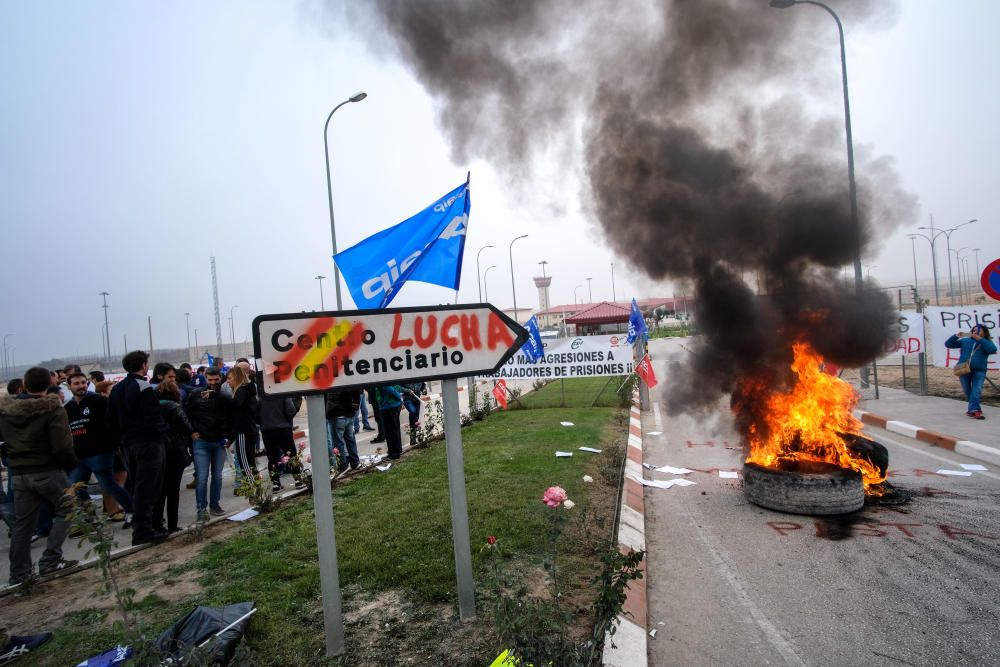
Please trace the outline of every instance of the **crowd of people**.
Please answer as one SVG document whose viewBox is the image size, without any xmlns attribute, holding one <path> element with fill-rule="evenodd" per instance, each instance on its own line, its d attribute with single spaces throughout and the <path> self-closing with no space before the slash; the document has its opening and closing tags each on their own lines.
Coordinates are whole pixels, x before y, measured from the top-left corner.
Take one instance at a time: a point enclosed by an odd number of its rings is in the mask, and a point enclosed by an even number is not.
<svg viewBox="0 0 1000 667">
<path fill-rule="evenodd" d="M 78 564 L 63 558 L 62 544 L 71 531 L 67 517 L 75 502 L 92 502 L 87 489 L 94 479 L 101 490 L 105 519 L 131 529 L 132 545 L 161 542 L 178 529 L 180 491 L 185 471 L 193 462 L 194 474 L 187 487 L 194 489 L 197 521 L 227 514 L 222 505 L 222 478 L 227 459 L 234 465 L 234 495 L 251 496 L 269 483 L 271 492 L 282 491 L 282 475 L 291 475 L 296 488 L 302 488 L 302 463 L 294 438 L 293 422 L 301 407 L 301 398 L 261 397 L 256 390 L 254 365 L 242 358 L 229 369 L 219 357 L 211 367 L 157 363 L 151 369 L 148 353 L 134 350 L 122 359 L 126 375 L 115 383 L 98 370 L 86 375 L 77 364 L 53 371 L 37 366 L 7 384 L 7 396 L 0 396 L 0 457 L 7 483 L 0 485 L 0 513 L 10 532 L 10 584 L 19 584 L 35 576 L 30 551 L 33 540 L 44 538 L 47 544 L 38 564 L 38 575 L 46 575 Z M 404 385 L 382 385 L 328 392 L 325 403 L 331 471 L 345 471 L 360 466 L 356 436 L 361 430 L 378 431 L 372 443 L 385 442 L 390 461 L 402 456 L 401 409 L 407 409 L 411 433 L 420 426 L 421 395 L 427 393 L 424 383 Z M 268 481 L 257 468 L 257 458 L 262 452 L 267 458 Z"/>
</svg>

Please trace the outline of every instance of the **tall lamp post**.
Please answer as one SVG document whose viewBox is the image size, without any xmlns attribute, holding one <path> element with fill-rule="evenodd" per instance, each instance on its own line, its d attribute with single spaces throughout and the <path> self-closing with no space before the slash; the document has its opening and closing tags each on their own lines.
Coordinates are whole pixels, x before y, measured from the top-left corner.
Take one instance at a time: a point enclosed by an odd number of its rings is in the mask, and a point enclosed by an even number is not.
<svg viewBox="0 0 1000 667">
<path fill-rule="evenodd" d="M 333 108 L 326 121 L 324 128 L 324 145 L 326 169 L 326 177 L 328 189 L 328 199 L 333 256 L 337 254 L 337 246 L 334 213 L 332 201 L 332 187 L 330 169 L 328 134 L 329 125 L 334 113 L 345 104 L 360 102 L 367 97 L 367 93 L 359 91 Z M 334 261 L 334 275 L 337 311 L 342 310 L 339 270 Z"/>
<path fill-rule="evenodd" d="M 919 290 L 918 281 L 916 254 L 916 235 L 911 235 L 908 237 L 911 241 L 911 246 L 913 263 L 914 279 L 914 289 L 915 297 Z M 916 304 L 919 311 L 919 303 Z"/>
<path fill-rule="evenodd" d="M 592 277 L 587 277 L 589 278 L 586 278 L 588 290 L 588 303 L 593 303 L 592 294 L 592 284 L 591 286 Z"/>
<path fill-rule="evenodd" d="M 934 247 L 937 238 L 943 234 L 946 238 L 946 246 L 948 251 L 946 255 L 948 261 L 949 275 L 949 296 L 950 298 L 949 305 L 953 305 L 954 297 L 954 290 L 951 261 L 950 236 L 953 232 L 962 227 L 974 223 L 979 219 L 973 219 L 948 229 L 936 231 L 933 227 L 918 227 L 918 229 L 930 231 L 931 235 L 930 239 L 932 247 L 932 254 L 936 254 Z"/>
<path fill-rule="evenodd" d="M 613 296 L 613 302 L 616 302 L 616 294 L 614 278 L 614 263 L 610 263 L 611 271 L 611 281 Z"/>
<path fill-rule="evenodd" d="M 922 238 L 928 241 L 930 245 L 932 254 L 932 270 L 934 286 L 935 300 L 936 304 L 940 305 L 939 286 L 937 270 L 935 246 L 934 239 L 926 235 L 917 233 L 909 234 L 909 238 L 914 241 L 918 237 Z M 915 262 L 915 253 L 914 255 L 914 264 Z"/>
<path fill-rule="evenodd" d="M 539 262 L 539 264 L 542 268 L 543 278 L 546 277 L 546 268 L 545 268 L 548 263 L 546 260 L 543 260 Z"/>
<path fill-rule="evenodd" d="M 325 311 L 325 304 L 323 290 L 323 281 L 326 277 L 322 275 L 318 275 L 314 278 L 319 282 L 319 286 L 321 301 L 321 311 Z"/>
<path fill-rule="evenodd" d="M 578 304 L 578 299 L 577 294 L 579 293 L 576 291 L 584 286 L 581 284 L 577 285 L 574 289 L 574 304 Z"/>
<path fill-rule="evenodd" d="M 958 280 L 958 298 L 960 305 L 965 305 L 965 284 L 963 276 L 962 262 L 961 253 L 968 248 L 966 247 L 961 247 L 961 248 L 949 251 L 949 261 L 952 254 L 954 254 Z M 953 294 L 953 299 L 955 298 Z"/>
<path fill-rule="evenodd" d="M 108 313 L 107 296 L 109 296 L 109 292 L 102 292 L 98 294 L 102 296 L 103 302 L 102 307 L 104 311 L 106 339 L 106 362 L 110 365 L 111 354 L 110 333 L 108 321 Z M 128 353 L 127 349 L 124 353 Z"/>
<path fill-rule="evenodd" d="M 234 309 L 240 307 L 237 305 L 231 306 L 229 321 L 230 321 L 231 337 L 232 354 L 234 358 L 236 355 L 235 343 L 234 324 L 234 317 L 233 313 Z"/>
<path fill-rule="evenodd" d="M 770 7 L 781 9 L 789 8 L 797 4 L 809 4 L 817 6 L 827 11 L 834 19 L 838 29 L 842 71 L 842 80 L 848 165 L 849 193 L 852 223 L 856 235 L 855 242 L 854 266 L 856 293 L 860 299 L 863 295 L 863 278 L 861 256 L 861 230 L 859 221 L 855 175 L 853 143 L 849 97 L 845 42 L 843 28 L 840 18 L 833 10 L 824 3 L 813 0 L 770 0 Z"/>
<path fill-rule="evenodd" d="M 187 341 L 187 354 L 190 358 L 191 350 L 191 341 L 190 320 L 189 322 L 190 313 L 186 311 L 185 315 L 186 319 Z"/>
<path fill-rule="evenodd" d="M 486 278 L 481 277 L 480 270 L 480 256 L 482 251 L 488 248 L 493 248 L 494 246 L 490 244 L 482 246 L 477 253 L 476 259 L 477 273 L 477 283 L 479 290 L 479 298 L 480 302 L 483 302 L 483 287 L 482 282 Z"/>
<path fill-rule="evenodd" d="M 514 320 L 517 321 L 518 317 L 517 313 L 516 290 L 514 276 L 514 272 L 512 254 L 512 248 L 514 243 L 518 240 L 526 237 L 529 235 L 525 234 L 512 239 L 509 248 L 509 254 L 511 274 L 512 294 L 513 298 Z"/>
<path fill-rule="evenodd" d="M 976 272 L 974 276 L 973 284 L 975 285 L 977 281 L 981 279 L 981 273 L 979 261 L 979 256 L 980 248 L 974 248 L 972 249 L 975 254 L 975 258 Z"/>
<path fill-rule="evenodd" d="M 486 283 L 486 281 L 489 270 L 496 268 L 496 265 L 490 265 L 485 271 L 482 278 L 483 286 L 482 286 L 485 296 L 486 302 L 488 302 L 488 289 Z"/>
<path fill-rule="evenodd" d="M 13 333 L 4 334 L 2 345 L 3 355 L 4 377 L 9 380 L 10 376 L 13 371 L 12 364 L 10 360 L 10 356 L 7 345 L 7 338 L 14 335 Z"/>
</svg>

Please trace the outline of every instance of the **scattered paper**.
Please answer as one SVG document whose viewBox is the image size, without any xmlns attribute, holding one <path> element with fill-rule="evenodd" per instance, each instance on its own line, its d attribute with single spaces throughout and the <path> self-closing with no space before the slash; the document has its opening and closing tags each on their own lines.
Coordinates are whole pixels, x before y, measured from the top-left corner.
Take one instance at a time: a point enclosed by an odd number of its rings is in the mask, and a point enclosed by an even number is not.
<svg viewBox="0 0 1000 667">
<path fill-rule="evenodd" d="M 987 471 L 988 469 L 984 466 L 980 464 L 959 464 L 964 469 L 970 471 Z"/>
<path fill-rule="evenodd" d="M 658 467 L 654 464 L 648 463 L 643 463 L 643 466 L 648 469 L 655 469 Z"/>
<path fill-rule="evenodd" d="M 602 450 L 584 446 L 577 448 L 582 451 L 594 453 L 601 453 Z"/>
<path fill-rule="evenodd" d="M 382 455 L 363 455 L 359 457 L 361 461 L 373 464 L 381 461 L 383 457 Z"/>
<path fill-rule="evenodd" d="M 376 469 L 380 471 L 380 472 L 384 472 L 391 468 L 391 461 L 390 463 L 386 463 L 385 465 L 376 466 Z"/>
<path fill-rule="evenodd" d="M 685 479 L 657 480 L 652 480 L 640 478 L 631 475 L 630 478 L 644 486 L 659 488 L 668 489 L 674 486 L 687 486 L 696 484 L 696 483 Z"/>
<path fill-rule="evenodd" d="M 260 513 L 252 508 L 248 508 L 227 518 L 231 521 L 240 522 L 245 521 L 254 517 Z"/>
<path fill-rule="evenodd" d="M 958 476 L 963 476 L 967 477 L 972 475 L 972 472 L 966 471 L 961 471 L 945 469 L 939 469 L 936 473 L 941 475 Z"/>
<path fill-rule="evenodd" d="M 573 452 L 556 451 L 555 453 L 556 457 L 573 457 Z"/>
<path fill-rule="evenodd" d="M 656 634 L 658 630 L 659 629 L 654 629 L 650 631 L 649 634 L 650 637 L 655 639 Z"/>
<path fill-rule="evenodd" d="M 648 435 L 653 436 L 658 436 L 663 434 L 663 432 L 661 431 L 652 431 L 648 432 Z"/>
<path fill-rule="evenodd" d="M 665 624 L 665 623 L 661 621 L 662 622 L 658 622 L 657 625 L 662 626 L 666 625 Z"/>
<path fill-rule="evenodd" d="M 563 426 L 574 426 L 574 422 L 562 421 L 559 423 Z"/>
<path fill-rule="evenodd" d="M 720 478 L 727 479 L 739 479 L 739 472 L 735 471 L 724 471 L 720 470 L 718 473 Z"/>
<path fill-rule="evenodd" d="M 584 475 L 583 477 L 583 481 L 587 483 L 591 483 L 595 480 L 592 479 L 594 478 L 589 475 Z"/>
<path fill-rule="evenodd" d="M 667 465 L 655 468 L 656 471 L 665 473 L 679 475 L 688 474 L 694 471 L 686 468 L 679 468 Z"/>
</svg>

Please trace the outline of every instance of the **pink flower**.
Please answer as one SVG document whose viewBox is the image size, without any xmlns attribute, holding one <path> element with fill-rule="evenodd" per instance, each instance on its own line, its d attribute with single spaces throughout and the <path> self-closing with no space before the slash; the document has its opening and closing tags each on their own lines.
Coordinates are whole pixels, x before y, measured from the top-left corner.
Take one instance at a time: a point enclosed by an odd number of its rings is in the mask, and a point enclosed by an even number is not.
<svg viewBox="0 0 1000 667">
<path fill-rule="evenodd" d="M 553 486 L 548 488 L 542 496 L 542 502 L 552 508 L 558 507 L 568 497 L 565 490 L 561 487 L 557 486 Z"/>
<path fill-rule="evenodd" d="M 311 463 L 311 455 L 306 455 L 305 461 L 308 463 Z"/>
<path fill-rule="evenodd" d="M 299 442 L 297 446 L 298 446 L 298 449 L 300 452 L 304 450 L 306 447 L 307 446 L 305 442 Z"/>
<path fill-rule="evenodd" d="M 333 453 L 338 456 L 340 455 L 340 449 L 335 447 L 333 450 Z"/>
</svg>

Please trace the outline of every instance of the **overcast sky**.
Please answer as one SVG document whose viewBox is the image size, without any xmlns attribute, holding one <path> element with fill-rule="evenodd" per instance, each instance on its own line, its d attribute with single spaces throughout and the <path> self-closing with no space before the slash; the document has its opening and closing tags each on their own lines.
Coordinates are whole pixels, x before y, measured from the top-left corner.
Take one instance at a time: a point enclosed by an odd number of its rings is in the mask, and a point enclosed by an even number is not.
<svg viewBox="0 0 1000 667">
<path fill-rule="evenodd" d="M 99 292 L 108 291 L 112 350 L 119 356 L 126 334 L 131 348 L 148 346 L 147 315 L 152 317 L 155 347 L 186 345 L 185 311 L 202 347 L 215 341 L 209 257 L 217 257 L 223 341 L 229 341 L 229 311 L 233 306 L 237 340 L 248 339 L 254 315 L 320 308 L 317 275 L 323 274 L 327 308 L 334 304 L 322 132 L 330 108 L 360 89 L 369 99 L 340 108 L 331 124 L 330 143 L 338 243 L 342 249 L 413 214 L 461 183 L 472 172 L 472 208 L 459 301 L 477 301 L 476 252 L 487 243 L 495 245 L 481 254 L 491 303 L 511 306 L 510 239 L 528 233 L 513 249 L 518 305 L 538 305 L 531 279 L 546 259 L 554 305 L 587 298 L 590 276 L 594 301 L 611 298 L 611 263 L 618 298 L 672 295 L 683 287 L 648 282 L 608 252 L 593 222 L 581 215 L 575 188 L 568 188 L 561 214 L 506 187 L 489 163 L 454 164 L 435 119 L 435 104 L 402 63 L 373 52 L 360 35 L 347 36 L 312 2 L 108 3 L 74 2 L 7 2 L 0 5 L 0 76 L 4 82 L 0 122 L 0 255 L 6 282 L 0 293 L 0 325 L 19 363 L 100 352 L 103 321 Z M 905 187 L 920 198 L 920 225 L 932 214 L 941 227 L 980 219 L 952 235 L 952 248 L 979 248 L 980 267 L 1000 256 L 999 154 L 1000 44 L 992 35 L 1000 21 L 1000 2 L 906 0 L 896 24 L 883 30 L 846 31 L 855 145 L 894 158 Z M 913 282 L 910 227 L 885 240 L 864 263 L 884 285 Z M 393 306 L 454 302 L 454 291 L 414 283 L 404 288 Z M 815 11 L 816 29 L 830 33 L 830 68 L 822 72 L 835 94 L 840 86 L 836 32 L 831 20 L 814 7 L 791 11 Z M 929 244 L 917 245 L 919 280 L 930 280 Z M 940 276 L 947 281 L 943 247 L 939 252 Z"/>
</svg>

